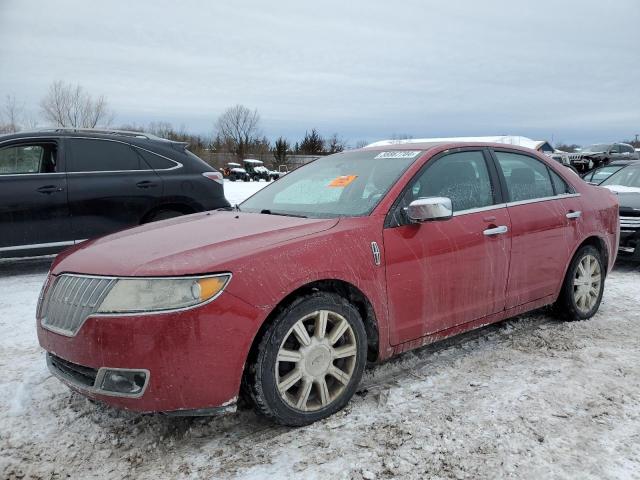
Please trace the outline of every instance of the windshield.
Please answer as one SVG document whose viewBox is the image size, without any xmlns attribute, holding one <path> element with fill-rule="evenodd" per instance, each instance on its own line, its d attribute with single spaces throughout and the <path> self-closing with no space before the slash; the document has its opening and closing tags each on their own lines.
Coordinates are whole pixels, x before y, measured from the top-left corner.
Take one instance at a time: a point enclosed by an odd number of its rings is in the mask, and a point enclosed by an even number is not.
<svg viewBox="0 0 640 480">
<path fill-rule="evenodd" d="M 636 187 L 640 188 L 640 165 L 633 165 L 622 169 L 612 175 L 603 182 L 602 182 L 601 186 L 608 185 L 616 185 L 630 187 Z"/>
<path fill-rule="evenodd" d="M 606 166 L 599 169 L 593 172 L 591 176 L 589 181 L 593 183 L 599 184 L 605 180 L 623 167 L 623 165 L 618 165 L 616 166 L 612 165 L 610 166 Z"/>
<path fill-rule="evenodd" d="M 269 186 L 261 190 L 240 205 L 241 211 L 321 218 L 368 215 L 410 165 L 418 158 L 422 151 L 360 151 L 344 152 L 321 158 L 284 176 Z"/>
<path fill-rule="evenodd" d="M 609 150 L 610 145 L 606 144 L 596 144 L 589 146 L 582 149 L 582 152 L 605 152 Z"/>
</svg>

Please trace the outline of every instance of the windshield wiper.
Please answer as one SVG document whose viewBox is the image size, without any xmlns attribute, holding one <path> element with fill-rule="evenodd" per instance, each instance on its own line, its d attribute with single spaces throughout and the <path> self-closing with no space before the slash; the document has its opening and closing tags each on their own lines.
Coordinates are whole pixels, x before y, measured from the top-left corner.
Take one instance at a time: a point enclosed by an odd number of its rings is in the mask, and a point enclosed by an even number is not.
<svg viewBox="0 0 640 480">
<path fill-rule="evenodd" d="M 280 212 L 275 212 L 268 209 L 264 209 L 259 213 L 264 214 L 293 217 L 302 218 L 307 218 L 307 216 L 302 215 L 292 214 Z"/>
</svg>

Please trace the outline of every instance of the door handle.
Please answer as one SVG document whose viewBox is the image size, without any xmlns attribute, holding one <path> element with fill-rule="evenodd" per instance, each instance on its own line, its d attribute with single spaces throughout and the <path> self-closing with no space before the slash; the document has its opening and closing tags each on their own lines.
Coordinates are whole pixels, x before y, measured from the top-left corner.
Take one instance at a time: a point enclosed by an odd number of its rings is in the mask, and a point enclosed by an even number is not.
<svg viewBox="0 0 640 480">
<path fill-rule="evenodd" d="M 571 211 L 566 214 L 566 218 L 571 219 L 577 219 L 581 217 L 581 211 Z"/>
<path fill-rule="evenodd" d="M 482 232 L 486 236 L 491 236 L 503 234 L 508 232 L 508 227 L 506 226 L 498 226 L 496 227 L 487 229 Z"/>
<path fill-rule="evenodd" d="M 143 189 L 155 187 L 157 186 L 157 184 L 151 181 L 141 181 L 137 183 L 136 182 L 136 186 Z"/>
<path fill-rule="evenodd" d="M 38 188 L 37 190 L 39 193 L 48 194 L 59 192 L 63 191 L 63 189 L 64 188 L 53 185 L 48 185 Z"/>
</svg>

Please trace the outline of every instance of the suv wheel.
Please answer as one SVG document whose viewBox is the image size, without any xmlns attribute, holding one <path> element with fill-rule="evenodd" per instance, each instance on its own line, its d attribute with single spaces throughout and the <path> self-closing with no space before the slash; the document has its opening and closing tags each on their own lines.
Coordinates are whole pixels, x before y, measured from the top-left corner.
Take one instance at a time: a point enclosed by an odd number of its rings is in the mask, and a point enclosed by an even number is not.
<svg viewBox="0 0 640 480">
<path fill-rule="evenodd" d="M 335 294 L 319 292 L 299 299 L 279 314 L 260 342 L 255 359 L 249 368 L 247 381 L 250 396 L 257 411 L 283 425 L 296 426 L 306 425 L 327 417 L 344 407 L 353 395 L 361 379 L 366 361 L 367 340 L 362 320 L 356 308 L 343 298 Z"/>
</svg>

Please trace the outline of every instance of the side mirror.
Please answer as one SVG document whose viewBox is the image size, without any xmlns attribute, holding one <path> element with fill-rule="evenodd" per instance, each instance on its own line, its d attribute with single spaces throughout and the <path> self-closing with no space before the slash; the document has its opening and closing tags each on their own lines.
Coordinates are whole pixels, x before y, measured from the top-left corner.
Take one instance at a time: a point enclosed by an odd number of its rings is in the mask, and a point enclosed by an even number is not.
<svg viewBox="0 0 640 480">
<path fill-rule="evenodd" d="M 450 199 L 446 197 L 429 197 L 425 198 L 420 198 L 411 202 L 406 210 L 408 216 L 412 223 L 418 223 L 437 220 L 445 220 L 449 219 L 453 216 L 452 203 Z"/>
</svg>

